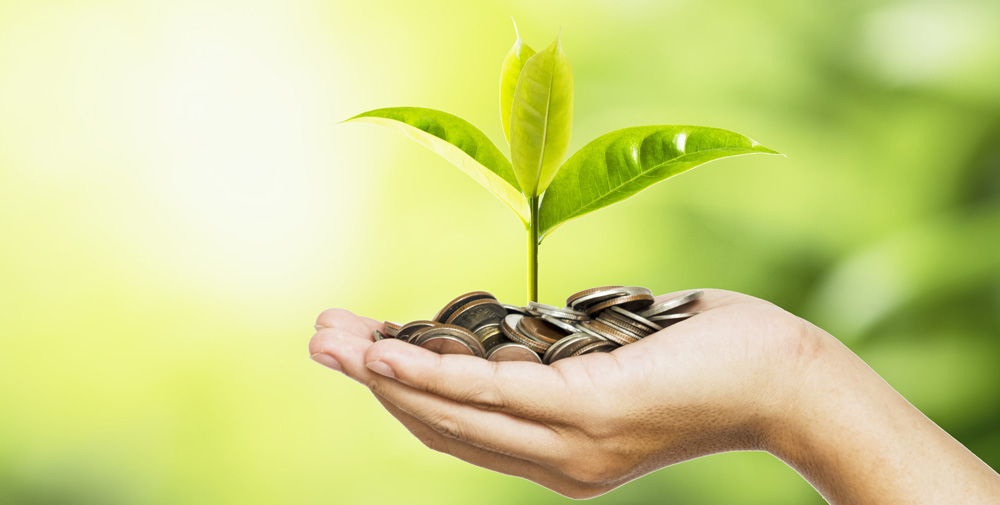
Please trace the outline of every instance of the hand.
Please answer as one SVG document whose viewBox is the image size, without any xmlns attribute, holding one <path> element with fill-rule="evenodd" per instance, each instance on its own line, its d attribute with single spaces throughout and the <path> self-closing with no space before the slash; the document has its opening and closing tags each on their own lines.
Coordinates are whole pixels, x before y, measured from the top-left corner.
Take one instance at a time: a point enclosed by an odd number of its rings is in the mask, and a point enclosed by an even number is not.
<svg viewBox="0 0 1000 505">
<path fill-rule="evenodd" d="M 730 450 L 766 450 L 798 399 L 800 387 L 819 346 L 813 326 L 767 302 L 734 292 L 709 290 L 690 308 L 703 313 L 613 352 L 591 354 L 560 360 L 550 366 L 519 362 L 492 362 L 469 356 L 441 355 L 392 339 L 374 343 L 371 334 L 383 324 L 336 308 L 324 312 L 317 321 L 317 331 L 309 346 L 314 358 L 368 386 L 384 407 L 426 445 L 482 467 L 531 480 L 574 499 L 595 496 L 666 465 L 712 453 Z"/>
</svg>

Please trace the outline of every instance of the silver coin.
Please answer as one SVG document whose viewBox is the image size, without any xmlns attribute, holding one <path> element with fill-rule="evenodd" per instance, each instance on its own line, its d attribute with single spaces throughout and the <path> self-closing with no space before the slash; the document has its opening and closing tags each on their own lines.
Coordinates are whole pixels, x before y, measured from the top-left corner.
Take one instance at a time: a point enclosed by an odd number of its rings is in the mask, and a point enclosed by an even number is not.
<svg viewBox="0 0 1000 505">
<path fill-rule="evenodd" d="M 556 317 L 546 314 L 539 316 L 544 320 L 570 333 L 574 333 L 580 331 L 577 327 Z"/>
<path fill-rule="evenodd" d="M 639 323 L 650 327 L 658 331 L 663 329 L 663 327 L 656 323 L 625 309 L 618 306 L 615 306 L 610 309 L 617 314 L 633 320 Z"/>
<path fill-rule="evenodd" d="M 526 308 L 518 306 L 507 304 L 501 304 L 506 310 L 508 315 L 511 314 L 518 314 L 524 316 L 529 316 L 530 314 Z"/>
<path fill-rule="evenodd" d="M 378 330 L 373 330 L 373 336 L 375 341 L 379 341 L 388 338 L 388 337 Z"/>
<path fill-rule="evenodd" d="M 548 315 L 566 320 L 585 320 L 589 317 L 585 313 L 570 309 L 562 309 L 547 305 L 530 302 L 529 303 L 528 311 L 536 316 Z"/>
<path fill-rule="evenodd" d="M 694 291 L 668 299 L 662 302 L 657 303 L 637 314 L 643 317 L 647 317 L 661 314 L 681 306 L 692 302 L 700 298 L 704 294 L 703 290 L 699 289 Z"/>
<path fill-rule="evenodd" d="M 664 314 L 652 316 L 647 319 L 652 321 L 656 321 L 661 323 L 666 322 L 678 322 L 681 320 L 687 319 L 701 313 L 701 311 L 694 311 L 696 312 L 678 313 Z"/>
<path fill-rule="evenodd" d="M 486 355 L 486 359 L 492 361 L 521 361 L 543 363 L 538 354 L 527 347 L 523 345 L 512 342 L 497 345 L 497 346 L 489 350 Z"/>
<path fill-rule="evenodd" d="M 577 333 L 566 337 L 550 347 L 543 357 L 543 363 L 550 364 L 554 362 L 571 356 L 573 352 L 591 343 L 605 341 L 600 337 L 591 336 L 581 333 Z"/>
</svg>

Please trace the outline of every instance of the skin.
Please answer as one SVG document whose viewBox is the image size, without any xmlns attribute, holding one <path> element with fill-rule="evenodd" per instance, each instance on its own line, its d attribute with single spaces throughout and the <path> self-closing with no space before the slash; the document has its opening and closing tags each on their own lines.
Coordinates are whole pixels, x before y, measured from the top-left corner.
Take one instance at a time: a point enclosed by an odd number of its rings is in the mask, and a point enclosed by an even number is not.
<svg viewBox="0 0 1000 505">
<path fill-rule="evenodd" d="M 313 359 L 367 386 L 386 409 L 427 446 L 482 467 L 528 479 L 571 498 L 591 498 L 665 466 L 710 454 L 736 450 L 764 450 L 781 459 L 807 479 L 830 503 L 931 504 L 995 503 L 1000 497 L 1000 476 L 901 397 L 860 359 L 829 334 L 770 303 L 735 292 L 708 290 L 690 309 L 705 312 L 613 352 L 591 354 L 560 360 L 550 366 L 519 362 L 492 362 L 470 356 L 440 355 L 394 339 L 373 342 L 372 330 L 384 328 L 381 322 L 334 308 L 320 314 L 309 348 Z M 682 293 L 659 296 L 658 302 Z"/>
</svg>

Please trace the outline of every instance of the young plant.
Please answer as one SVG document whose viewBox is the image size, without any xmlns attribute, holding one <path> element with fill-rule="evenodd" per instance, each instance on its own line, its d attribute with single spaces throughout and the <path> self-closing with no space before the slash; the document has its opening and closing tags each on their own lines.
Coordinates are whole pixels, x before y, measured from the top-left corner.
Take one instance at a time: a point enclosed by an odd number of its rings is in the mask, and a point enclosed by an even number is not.
<svg viewBox="0 0 1000 505">
<path fill-rule="evenodd" d="M 754 153 L 780 154 L 738 133 L 716 128 L 680 125 L 639 126 L 613 131 L 593 140 L 566 160 L 572 128 L 573 86 L 571 69 L 557 36 L 550 46 L 537 53 L 521 40 L 515 26 L 516 41 L 503 62 L 500 80 L 500 108 L 503 130 L 510 147 L 510 161 L 483 132 L 462 118 L 438 110 L 415 107 L 382 108 L 363 113 L 347 120 L 372 122 L 394 130 L 422 144 L 443 157 L 488 189 L 515 213 L 528 232 L 528 300 L 537 301 L 538 249 L 542 239 L 563 223 L 628 198 L 659 182 L 716 159 Z"/>
</svg>

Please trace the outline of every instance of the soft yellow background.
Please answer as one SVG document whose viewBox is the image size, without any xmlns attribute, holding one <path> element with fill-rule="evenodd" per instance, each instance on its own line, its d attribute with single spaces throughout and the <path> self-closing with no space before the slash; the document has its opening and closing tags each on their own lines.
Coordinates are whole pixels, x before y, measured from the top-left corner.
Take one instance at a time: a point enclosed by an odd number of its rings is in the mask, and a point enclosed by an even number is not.
<svg viewBox="0 0 1000 505">
<path fill-rule="evenodd" d="M 530 483 L 482 470 L 424 448 L 377 405 L 362 387 L 310 362 L 306 346 L 316 314 L 332 305 L 396 322 L 428 317 L 456 294 L 485 288 L 508 302 L 523 303 L 525 236 L 515 217 L 483 189 L 421 146 L 370 125 L 336 124 L 366 109 L 404 105 L 435 107 L 460 115 L 479 126 L 506 151 L 497 106 L 499 64 L 513 41 L 512 14 L 528 44 L 543 49 L 560 29 L 577 85 L 572 151 L 613 128 L 647 124 L 696 124 L 734 129 L 789 155 L 744 157 L 711 164 L 557 230 L 541 248 L 541 300 L 559 304 L 572 291 L 603 284 L 645 285 L 660 293 L 699 286 L 738 290 L 769 299 L 831 331 L 855 350 L 903 394 L 995 468 L 1000 460 L 1000 4 L 987 0 L 878 2 L 631 0 L 468 2 L 272 0 L 0 0 L 0 502 L 13 504 L 362 503 L 557 503 L 564 499 Z M 596 503 L 822 503 L 817 494 L 792 471 L 766 454 L 725 454 L 664 469 L 598 499 Z"/>
</svg>

